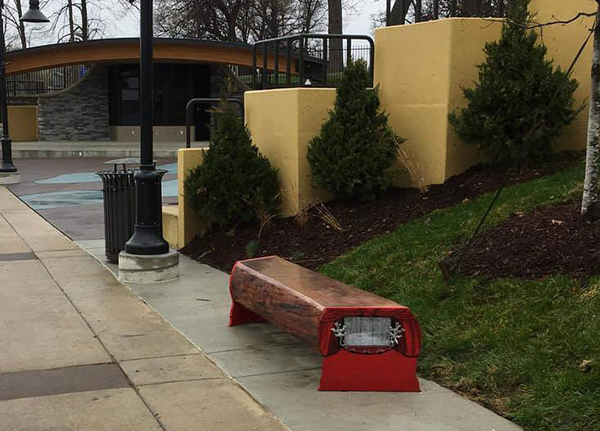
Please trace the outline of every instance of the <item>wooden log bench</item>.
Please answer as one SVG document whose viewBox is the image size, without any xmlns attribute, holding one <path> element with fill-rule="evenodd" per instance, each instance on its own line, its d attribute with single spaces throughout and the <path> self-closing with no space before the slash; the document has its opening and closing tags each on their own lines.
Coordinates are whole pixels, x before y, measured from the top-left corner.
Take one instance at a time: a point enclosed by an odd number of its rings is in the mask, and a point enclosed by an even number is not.
<svg viewBox="0 0 600 431">
<path fill-rule="evenodd" d="M 266 257 L 237 262 L 234 266 L 230 278 L 230 290 L 232 301 L 229 326 L 234 326 L 248 323 L 268 321 L 283 330 L 307 342 L 324 356 L 319 390 L 354 391 L 392 391 L 415 392 L 420 390 L 416 372 L 416 363 L 420 348 L 421 334 L 418 322 L 409 309 L 394 302 L 337 281 L 277 257 Z"/>
</svg>

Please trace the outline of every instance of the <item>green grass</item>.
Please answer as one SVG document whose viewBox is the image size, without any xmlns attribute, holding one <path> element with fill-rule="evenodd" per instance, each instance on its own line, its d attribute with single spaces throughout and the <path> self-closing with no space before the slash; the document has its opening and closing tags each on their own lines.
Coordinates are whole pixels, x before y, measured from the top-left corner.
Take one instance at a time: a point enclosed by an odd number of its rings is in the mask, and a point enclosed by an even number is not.
<svg viewBox="0 0 600 431">
<path fill-rule="evenodd" d="M 419 374 L 474 399 L 531 431 L 559 430 L 580 431 L 600 430 L 600 290 L 600 278 L 594 278 L 587 284 L 559 275 L 541 280 L 497 279 L 491 280 L 458 278 L 450 287 L 443 282 L 437 262 L 458 244 L 464 244 L 491 199 L 491 194 L 450 208 L 439 210 L 401 226 L 397 231 L 366 243 L 322 268 L 322 273 L 411 307 L 421 323 L 424 339 L 419 364 Z M 583 167 L 577 166 L 547 177 L 506 188 L 486 225 L 486 229 L 515 213 L 565 201 L 581 195 Z M 578 365 L 584 360 L 591 360 L 596 367 L 589 373 L 580 372 Z"/>
</svg>

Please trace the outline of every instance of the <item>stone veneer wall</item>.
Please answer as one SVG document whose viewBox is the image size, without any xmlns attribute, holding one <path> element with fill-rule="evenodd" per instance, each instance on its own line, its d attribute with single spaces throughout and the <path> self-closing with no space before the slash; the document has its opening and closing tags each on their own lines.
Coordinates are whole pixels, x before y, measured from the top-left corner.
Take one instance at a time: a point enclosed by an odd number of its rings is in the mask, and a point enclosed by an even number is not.
<svg viewBox="0 0 600 431">
<path fill-rule="evenodd" d="M 94 65 L 86 77 L 70 88 L 60 92 L 38 98 L 38 104 L 39 140 L 44 141 L 106 141 L 110 139 L 109 115 L 108 72 L 107 67 L 102 65 Z"/>
</svg>

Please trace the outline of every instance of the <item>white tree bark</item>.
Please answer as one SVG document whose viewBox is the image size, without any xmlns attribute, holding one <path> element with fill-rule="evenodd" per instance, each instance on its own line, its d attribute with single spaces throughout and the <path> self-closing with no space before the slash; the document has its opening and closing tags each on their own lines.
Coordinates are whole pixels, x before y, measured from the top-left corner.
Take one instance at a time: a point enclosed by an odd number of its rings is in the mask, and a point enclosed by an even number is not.
<svg viewBox="0 0 600 431">
<path fill-rule="evenodd" d="M 594 36 L 592 68 L 591 79 L 591 88 L 587 146 L 585 179 L 581 213 L 584 218 L 590 220 L 596 220 L 600 219 L 599 175 L 600 165 L 600 4 L 596 17 L 596 22 Z"/>
</svg>

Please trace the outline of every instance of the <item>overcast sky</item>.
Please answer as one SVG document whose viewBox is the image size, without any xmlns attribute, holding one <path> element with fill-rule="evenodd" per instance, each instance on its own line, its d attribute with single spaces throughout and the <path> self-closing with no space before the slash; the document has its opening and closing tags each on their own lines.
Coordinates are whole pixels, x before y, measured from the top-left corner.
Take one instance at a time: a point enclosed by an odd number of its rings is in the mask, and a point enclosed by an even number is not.
<svg viewBox="0 0 600 431">
<path fill-rule="evenodd" d="M 121 7 L 110 8 L 110 7 L 99 9 L 96 8 L 90 12 L 94 17 L 100 14 L 103 21 L 108 23 L 104 31 L 104 37 L 132 37 L 139 36 L 139 21 L 136 9 L 125 15 Z M 344 32 L 347 34 L 372 34 L 372 15 L 384 10 L 385 8 L 385 0 L 356 0 L 357 6 L 349 13 L 345 13 L 344 20 Z M 48 35 L 34 30 L 39 29 L 47 29 L 47 26 L 32 26 L 28 25 L 30 30 L 34 31 L 34 35 L 31 40 L 31 45 L 39 45 L 48 44 Z M 58 9 L 57 2 L 48 0 L 42 7 L 43 12 L 50 17 Z M 106 5 L 111 3 L 116 0 L 105 0 Z"/>
</svg>

